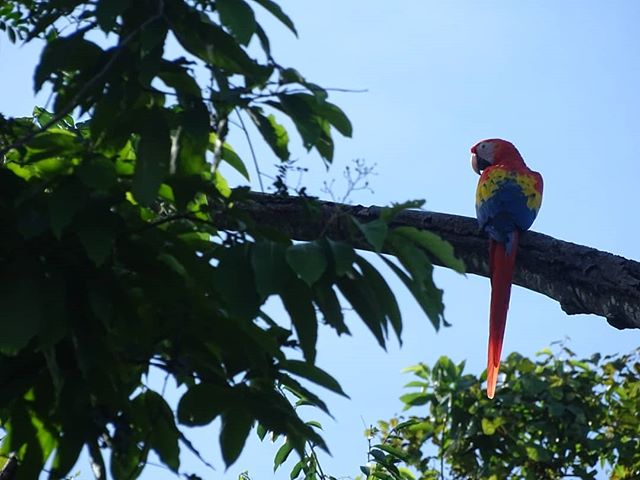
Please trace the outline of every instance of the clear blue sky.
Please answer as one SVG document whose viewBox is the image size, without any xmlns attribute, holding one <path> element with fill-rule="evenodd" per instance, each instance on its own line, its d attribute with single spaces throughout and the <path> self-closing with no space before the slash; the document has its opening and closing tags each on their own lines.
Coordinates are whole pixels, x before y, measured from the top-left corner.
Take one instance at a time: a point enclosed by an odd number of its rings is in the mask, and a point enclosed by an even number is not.
<svg viewBox="0 0 640 480">
<path fill-rule="evenodd" d="M 354 123 L 354 138 L 337 140 L 335 167 L 327 174 L 316 155 L 307 155 L 297 142 L 292 151 L 303 163 L 315 166 L 304 180 L 317 194 L 323 180 L 341 177 L 342 168 L 354 158 L 365 158 L 368 164 L 377 164 L 378 175 L 370 179 L 375 193 L 360 192 L 352 198 L 357 203 L 382 205 L 407 199 L 426 198 L 428 209 L 473 216 L 476 177 L 469 165 L 469 147 L 483 137 L 501 137 L 514 141 L 530 166 L 545 176 L 544 203 L 533 229 L 555 237 L 640 260 L 639 230 L 635 212 L 640 174 L 640 115 L 640 39 L 636 29 L 640 14 L 640 1 L 568 0 L 564 2 L 465 1 L 445 2 L 417 0 L 398 2 L 329 0 L 322 2 L 282 2 L 300 32 L 299 40 L 271 21 L 272 47 L 281 63 L 294 66 L 319 85 L 368 90 L 364 93 L 332 94 L 333 100 L 344 108 Z M 353 337 L 336 338 L 328 329 L 320 337 L 318 364 L 338 378 L 352 399 L 348 401 L 326 393 L 335 421 L 315 411 L 308 415 L 321 421 L 334 457 L 323 458 L 323 469 L 336 477 L 355 476 L 366 459 L 365 426 L 399 411 L 402 386 L 408 379 L 400 375 L 401 368 L 420 362 L 433 363 L 441 354 L 466 363 L 475 374 L 485 367 L 489 288 L 488 279 L 438 270 L 437 284 L 445 290 L 446 318 L 453 326 L 437 333 L 398 282 L 393 281 L 405 319 L 404 345 L 401 350 L 394 341 L 386 353 L 378 347 L 370 333 L 351 320 Z M 505 355 L 514 350 L 529 356 L 555 340 L 571 337 L 571 347 L 580 354 L 627 352 L 640 344 L 640 331 L 618 331 L 596 316 L 568 316 L 549 298 L 517 287 L 513 290 L 505 343 Z M 0 112 L 12 115 L 27 115 L 35 103 L 43 104 L 45 99 L 33 100 L 31 73 L 37 60 L 38 47 L 15 48 L 4 39 L 0 40 Z M 199 446 L 219 469 L 214 473 L 198 467 L 187 454 L 183 461 L 206 478 L 234 478 L 246 468 L 254 479 L 287 478 L 292 461 L 273 476 L 271 464 L 276 449 L 251 438 L 244 455 L 226 474 L 218 453 L 215 427 L 194 431 Z M 149 467 L 145 479 L 174 478 L 159 468 Z M 259 161 L 266 166 L 276 163 L 269 151 L 259 147 Z M 251 162 L 241 135 L 232 136 L 236 149 Z M 91 478 L 85 463 L 80 478 Z"/>
</svg>

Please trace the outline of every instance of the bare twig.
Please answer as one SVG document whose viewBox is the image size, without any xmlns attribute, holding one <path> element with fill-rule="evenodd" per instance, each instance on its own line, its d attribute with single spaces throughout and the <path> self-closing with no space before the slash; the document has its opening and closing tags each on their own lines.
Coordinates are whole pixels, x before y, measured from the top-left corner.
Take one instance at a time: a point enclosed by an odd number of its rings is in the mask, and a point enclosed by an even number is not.
<svg viewBox="0 0 640 480">
<path fill-rule="evenodd" d="M 236 107 L 235 111 L 240 123 L 242 129 L 245 135 L 251 154 L 256 171 L 261 192 L 265 192 L 262 178 L 262 173 L 261 173 L 257 159 L 250 136 L 244 122 L 240 112 Z"/>
</svg>

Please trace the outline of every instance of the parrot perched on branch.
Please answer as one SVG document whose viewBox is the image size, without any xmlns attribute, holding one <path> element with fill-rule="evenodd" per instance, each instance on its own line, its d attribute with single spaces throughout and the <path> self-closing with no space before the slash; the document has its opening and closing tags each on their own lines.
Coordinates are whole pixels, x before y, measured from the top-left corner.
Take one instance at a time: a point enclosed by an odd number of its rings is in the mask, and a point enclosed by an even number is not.
<svg viewBox="0 0 640 480">
<path fill-rule="evenodd" d="M 471 148 L 471 162 L 473 170 L 480 175 L 476 195 L 476 212 L 480 229 L 489 236 L 489 260 L 491 284 L 490 318 L 487 373 L 487 397 L 494 398 L 499 367 L 516 254 L 520 232 L 530 228 L 541 206 L 543 186 L 543 181 L 540 174 L 529 169 L 515 146 L 509 142 L 499 139 L 487 139 L 479 142 Z"/>
</svg>

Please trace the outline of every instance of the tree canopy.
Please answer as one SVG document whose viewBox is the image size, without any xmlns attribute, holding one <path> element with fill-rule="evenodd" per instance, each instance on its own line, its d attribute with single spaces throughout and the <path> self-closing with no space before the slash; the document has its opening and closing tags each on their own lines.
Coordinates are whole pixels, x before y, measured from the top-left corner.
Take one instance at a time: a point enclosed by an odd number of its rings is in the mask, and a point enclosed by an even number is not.
<svg viewBox="0 0 640 480">
<path fill-rule="evenodd" d="M 497 401 L 488 400 L 479 386 L 487 374 L 476 376 L 464 372 L 464 362 L 457 364 L 443 356 L 432 367 L 420 363 L 405 370 L 414 377 L 406 386 L 408 392 L 400 397 L 405 410 L 412 413 L 382 421 L 368 431 L 371 441 L 369 466 L 362 468 L 368 477 L 384 480 L 473 479 L 552 479 L 569 478 L 596 479 L 604 472 L 612 480 L 633 479 L 640 475 L 640 424 L 636 418 L 640 402 L 640 351 L 604 357 L 597 353 L 587 358 L 579 358 L 564 344 L 555 351 L 547 348 L 539 352 L 535 360 L 513 352 L 504 363 L 504 380 Z"/>
<path fill-rule="evenodd" d="M 341 385 L 314 364 L 318 329 L 322 324 L 340 334 L 350 332 L 341 307 L 351 306 L 383 347 L 389 335 L 401 336 L 402 319 L 395 297 L 381 273 L 344 238 L 337 240 L 324 232 L 300 244 L 284 231 L 257 224 L 240 208 L 248 199 L 248 188 L 230 186 L 219 169 L 225 163 L 249 179 L 247 166 L 226 140 L 233 112 L 253 123 L 277 159 L 288 161 L 290 137 L 280 118 L 291 120 L 306 150 L 316 150 L 327 165 L 333 160 L 333 134 L 351 135 L 352 125 L 340 108 L 328 100 L 328 91 L 275 60 L 259 17 L 270 14 L 296 34 L 291 19 L 272 0 L 27 1 L 6 1 L 0 8 L 0 27 L 12 41 L 46 40 L 33 80 L 36 91 L 48 86 L 52 91 L 52 108 L 37 107 L 30 117 L 0 119 L 0 215 L 3 231 L 0 241 L 2 323 L 0 342 L 0 423 L 5 432 L 0 453 L 16 463 L 15 478 L 33 479 L 47 467 L 49 478 L 65 478 L 86 446 L 96 478 L 106 477 L 105 452 L 110 451 L 108 469 L 113 479 L 137 478 L 152 450 L 169 469 L 189 476 L 179 463 L 180 447 L 197 452 L 182 429 L 221 419 L 220 447 L 227 466 L 237 459 L 254 424 L 260 432 L 286 435 L 292 449 L 303 455 L 306 446 L 327 447 L 315 426 L 300 419 L 293 405 L 299 401 L 326 410 L 325 402 L 308 387 L 310 382 L 343 395 Z M 436 235 L 410 227 L 388 229 L 389 223 L 402 208 L 420 206 L 419 201 L 386 208 L 376 220 L 364 224 L 345 213 L 343 220 L 348 237 L 369 244 L 374 251 L 393 253 L 398 261 L 379 255 L 413 294 L 437 330 L 444 321 L 441 291 L 432 283 L 432 257 L 462 273 L 464 266 L 454 255 L 452 247 Z M 146 380 L 150 369 L 159 369 L 187 389 L 174 410 Z M 282 302 L 287 317 L 271 319 L 262 308 L 273 297 Z M 183 48 L 179 58 L 166 58 L 165 47 L 170 36 Z M 319 214 L 315 199 L 303 197 L 309 218 Z M 196 71 L 205 68 L 208 83 L 199 84 Z M 107 40 L 94 40 L 100 30 Z M 282 181 L 278 193 L 288 194 Z"/>
<path fill-rule="evenodd" d="M 252 428 L 260 435 L 287 436 L 275 463 L 284 461 L 291 452 L 299 453 L 298 474 L 314 471 L 314 448 L 327 448 L 316 423 L 299 418 L 297 404 L 328 410 L 316 387 L 344 395 L 341 385 L 315 364 L 318 328 L 332 329 L 338 336 L 351 332 L 342 308 L 351 308 L 383 348 L 391 335 L 401 339 L 403 322 L 397 300 L 382 271 L 355 249 L 368 249 L 408 288 L 436 330 L 445 324 L 441 290 L 433 283 L 433 264 L 487 275 L 479 254 L 480 237 L 467 255 L 441 238 L 473 237 L 469 229 L 428 231 L 427 213 L 405 212 L 423 204 L 416 200 L 370 210 L 366 215 L 348 208 L 331 208 L 299 189 L 292 204 L 301 223 L 266 222 L 254 214 L 263 199 L 245 185 L 230 185 L 223 172 L 233 169 L 249 183 L 249 159 L 240 157 L 229 142 L 229 132 L 251 123 L 285 172 L 293 141 L 316 153 L 327 167 L 334 159 L 334 135 L 352 136 L 352 126 L 346 114 L 329 99 L 330 91 L 307 79 L 300 71 L 279 63 L 262 23 L 273 18 L 297 36 L 294 23 L 274 0 L 6 0 L 0 6 L 0 28 L 11 42 L 45 41 L 34 75 L 34 90 L 51 89 L 51 102 L 20 118 L 0 116 L 0 305 L 0 425 L 3 431 L 0 455 L 12 479 L 66 478 L 84 448 L 89 452 L 95 478 L 131 479 L 140 476 L 152 451 L 168 469 L 194 480 L 198 477 L 179 463 L 181 449 L 200 455 L 187 436 L 187 428 L 221 420 L 219 444 L 226 466 L 235 463 Z M 555 297 L 569 310 L 583 308 L 605 316 L 616 326 L 638 326 L 635 263 L 621 265 L 609 258 L 624 274 L 625 301 L 606 303 L 614 290 L 607 276 L 600 275 L 609 290 L 582 303 L 589 288 L 565 290 Z M 185 389 L 176 406 L 166 402 L 162 386 L 147 384 L 152 369 Z M 390 464 L 410 457 L 387 458 L 395 445 L 371 452 L 388 475 L 396 475 Z M 443 360 L 432 370 L 422 366 L 418 373 L 428 377 L 443 369 L 462 379 L 462 368 Z M 292 200 L 284 174 L 275 179 L 277 206 Z M 541 275 L 526 262 L 520 278 L 531 288 L 541 285 Z M 282 317 L 269 317 L 264 306 L 275 301 L 284 305 Z M 415 402 L 433 402 L 428 386 L 422 385 Z M 169 56 L 167 46 L 172 42 L 178 45 L 179 56 Z M 580 458 L 582 469 L 592 465 L 590 454 Z M 415 214 L 424 216 L 417 223 L 404 221 Z M 539 259 L 538 243 L 531 241 L 531 250 Z"/>
</svg>

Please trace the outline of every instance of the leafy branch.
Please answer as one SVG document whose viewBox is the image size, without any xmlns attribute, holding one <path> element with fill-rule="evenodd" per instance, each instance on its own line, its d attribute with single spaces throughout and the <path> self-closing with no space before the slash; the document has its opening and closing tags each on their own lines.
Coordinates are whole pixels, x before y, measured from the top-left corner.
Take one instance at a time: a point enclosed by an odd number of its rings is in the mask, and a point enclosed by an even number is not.
<svg viewBox="0 0 640 480">
<path fill-rule="evenodd" d="M 610 324 L 617 328 L 640 328 L 640 263 L 606 252 L 564 241 L 536 232 L 524 232 L 519 248 L 514 283 L 557 300 L 567 314 L 593 314 L 605 317 Z M 308 200 L 294 197 L 281 197 L 252 193 L 245 202 L 239 203 L 236 207 L 259 225 L 268 225 L 286 232 L 297 240 L 308 240 L 323 232 L 335 240 L 349 240 L 358 249 L 375 250 L 365 238 L 353 239 L 348 227 L 350 216 L 364 224 L 378 220 L 384 209 L 374 206 L 368 207 L 321 201 L 317 201 L 318 213 L 315 217 L 307 215 L 305 205 Z M 476 220 L 468 217 L 428 211 L 408 210 L 397 214 L 389 225 L 394 228 L 407 226 L 427 230 L 438 235 L 453 245 L 456 253 L 464 262 L 468 273 L 489 277 L 489 270 L 486 238 L 478 231 Z M 227 227 L 232 226 L 222 218 L 217 218 L 218 225 Z M 438 258 L 432 258 L 434 264 L 440 264 Z"/>
</svg>

